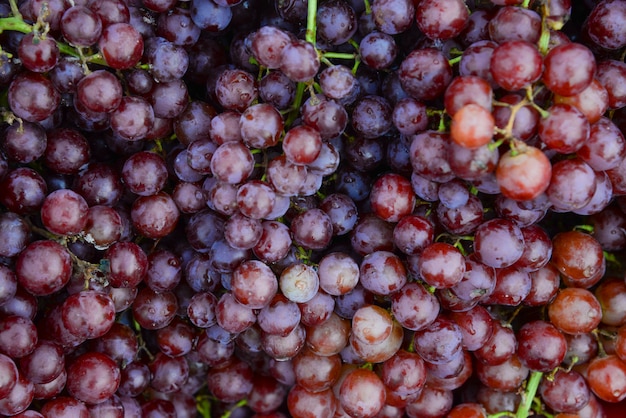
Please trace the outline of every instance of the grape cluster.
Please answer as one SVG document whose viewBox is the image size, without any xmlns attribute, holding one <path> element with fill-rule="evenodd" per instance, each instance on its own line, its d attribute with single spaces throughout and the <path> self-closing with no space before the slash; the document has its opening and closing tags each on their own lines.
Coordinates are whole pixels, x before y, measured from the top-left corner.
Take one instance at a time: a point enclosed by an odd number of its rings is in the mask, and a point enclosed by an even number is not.
<svg viewBox="0 0 626 418">
<path fill-rule="evenodd" d="M 175 418 L 194 417 L 313 418 L 356 417 L 360 418 L 605 417 L 610 405 L 626 400 L 626 0 L 13 0 L 0 5 L 0 415 L 16 417 Z"/>
</svg>

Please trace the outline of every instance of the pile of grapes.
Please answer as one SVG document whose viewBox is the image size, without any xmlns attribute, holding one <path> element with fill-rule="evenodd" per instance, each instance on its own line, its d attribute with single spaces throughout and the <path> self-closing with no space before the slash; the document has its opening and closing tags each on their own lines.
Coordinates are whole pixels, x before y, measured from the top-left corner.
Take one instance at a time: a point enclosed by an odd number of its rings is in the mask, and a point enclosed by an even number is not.
<svg viewBox="0 0 626 418">
<path fill-rule="evenodd" d="M 0 415 L 27 418 L 166 418 L 207 417 L 302 418 L 367 417 L 389 418 L 606 417 L 609 406 L 626 399 L 626 0 L 12 0 L 0 5 Z"/>
</svg>

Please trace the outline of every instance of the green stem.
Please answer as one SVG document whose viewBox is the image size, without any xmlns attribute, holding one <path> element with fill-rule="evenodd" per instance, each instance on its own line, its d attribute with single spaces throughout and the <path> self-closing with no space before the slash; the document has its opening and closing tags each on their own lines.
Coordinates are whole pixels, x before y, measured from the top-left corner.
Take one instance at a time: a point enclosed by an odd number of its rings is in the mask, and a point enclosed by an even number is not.
<svg viewBox="0 0 626 418">
<path fill-rule="evenodd" d="M 305 38 L 307 42 L 309 42 L 315 46 L 316 46 L 316 24 L 317 4 L 317 0 L 308 0 L 307 21 L 307 26 Z"/>
<path fill-rule="evenodd" d="M 528 9 L 530 4 L 530 0 L 524 0 L 524 1 L 521 6 L 522 7 Z"/>
<path fill-rule="evenodd" d="M 458 57 L 452 58 L 448 60 L 450 66 L 452 66 L 456 64 L 461 61 L 462 57 L 462 55 L 459 55 Z"/>
<path fill-rule="evenodd" d="M 18 5 L 16 0 L 9 0 L 12 15 L 21 19 L 22 17 L 21 13 L 20 13 Z"/>
<path fill-rule="evenodd" d="M 545 22 L 545 17 L 542 21 L 542 29 L 540 37 L 538 44 L 538 48 L 541 54 L 543 55 L 547 54 L 549 48 L 550 38 L 550 31 L 546 23 Z"/>
<path fill-rule="evenodd" d="M 285 127 L 290 127 L 293 122 L 296 118 L 298 116 L 300 107 L 302 104 L 304 96 L 304 93 L 306 89 L 306 84 L 301 82 L 297 83 L 295 96 L 294 101 L 291 112 L 289 114 L 285 123 Z"/>
<path fill-rule="evenodd" d="M 33 26 L 23 21 L 21 15 L 19 16 L 15 16 L 4 18 L 0 18 L 0 33 L 6 30 L 19 32 L 27 34 L 33 32 L 34 28 Z M 58 41 L 56 41 L 59 51 L 64 54 L 78 58 L 82 58 L 81 55 L 76 48 L 68 44 Z M 100 52 L 84 58 L 87 62 L 102 65 L 107 65 Z"/>
<path fill-rule="evenodd" d="M 5 30 L 15 31 L 27 34 L 33 31 L 33 26 L 24 22 L 21 16 L 15 16 L 4 18 L 0 18 L 0 34 Z"/>
<path fill-rule="evenodd" d="M 247 403 L 248 402 L 244 399 L 242 400 L 241 400 L 236 404 L 229 410 L 224 413 L 221 417 L 222 418 L 229 418 L 234 410 L 241 407 L 245 406 Z"/>
<path fill-rule="evenodd" d="M 322 57 L 328 59 L 340 59 L 351 60 L 356 58 L 356 54 L 352 53 L 329 52 L 328 52 L 324 52 L 323 54 L 322 52 Z"/>
<path fill-rule="evenodd" d="M 528 381 L 527 382 L 526 389 L 523 396 L 522 402 L 518 408 L 516 415 L 516 418 L 527 418 L 531 409 L 537 390 L 542 378 L 543 374 L 542 372 L 533 371 Z"/>
<path fill-rule="evenodd" d="M 369 0 L 364 0 L 365 9 L 365 13 L 368 14 L 368 15 L 372 13 L 371 6 Z"/>
</svg>

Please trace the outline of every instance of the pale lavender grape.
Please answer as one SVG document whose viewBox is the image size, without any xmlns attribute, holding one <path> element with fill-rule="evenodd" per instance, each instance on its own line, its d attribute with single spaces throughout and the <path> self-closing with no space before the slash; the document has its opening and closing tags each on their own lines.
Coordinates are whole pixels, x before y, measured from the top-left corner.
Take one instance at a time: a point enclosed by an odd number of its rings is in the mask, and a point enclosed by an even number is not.
<svg viewBox="0 0 626 418">
<path fill-rule="evenodd" d="M 379 96 L 367 96 L 357 101 L 352 113 L 352 126 L 359 134 L 366 138 L 375 138 L 383 135 L 391 129 L 392 125 L 392 120 L 391 116 L 392 110 L 390 105 L 387 100 Z"/>
<path fill-rule="evenodd" d="M 257 244 L 261 237 L 263 231 L 261 221 L 257 219 L 250 218 L 240 213 L 236 213 L 226 221 L 224 232 L 225 238 L 229 244 L 235 248 L 244 249 L 251 249 Z"/>
<path fill-rule="evenodd" d="M 307 42 L 300 40 L 292 40 L 286 44 L 282 50 L 280 57 L 280 70 L 292 80 L 296 82 L 305 82 L 313 78 L 318 72 L 320 65 L 319 57 L 313 45 Z"/>
<path fill-rule="evenodd" d="M 3 264 L 0 268 L 0 307 L 12 300 L 16 294 L 17 290 L 17 279 L 14 272 Z"/>
<path fill-rule="evenodd" d="M 181 79 L 177 79 L 168 82 L 156 83 L 149 95 L 148 99 L 152 105 L 155 117 L 159 118 L 170 119 L 180 115 L 186 107 L 189 101 L 189 93 L 186 85 Z"/>
<path fill-rule="evenodd" d="M 272 358 L 276 360 L 283 361 L 291 359 L 299 353 L 305 345 L 306 339 L 306 332 L 304 327 L 300 324 L 298 324 L 293 331 L 285 336 L 275 334 L 263 333 L 262 336 L 262 342 L 263 350 Z"/>
<path fill-rule="evenodd" d="M 274 334 L 282 336 L 286 336 L 292 332 L 300 322 L 302 314 L 297 303 L 291 301 L 281 294 L 277 294 L 270 303 L 261 309 L 257 315 L 257 322 L 259 326 L 265 333 Z"/>
<path fill-rule="evenodd" d="M 203 184 L 203 188 L 206 192 L 206 203 L 209 208 L 221 214 L 227 215 L 231 215 L 237 212 L 238 210 L 236 199 L 237 189 L 237 185 L 222 181 L 217 180 L 215 177 L 207 177 Z"/>
<path fill-rule="evenodd" d="M 199 28 L 213 32 L 218 32 L 227 28 L 231 21 L 232 17 L 232 13 L 231 8 L 218 5 L 212 0 L 193 0 L 191 3 L 191 18 L 195 24 Z"/>
<path fill-rule="evenodd" d="M 162 157 L 155 153 L 146 151 L 142 151 L 133 155 L 127 159 L 123 166 L 121 174 L 124 182 L 133 193 L 142 196 L 147 196 L 155 194 L 164 187 L 167 179 L 167 168 L 165 162 Z"/>
<path fill-rule="evenodd" d="M 417 331 L 425 328 L 433 322 L 439 314 L 440 308 L 439 302 L 435 296 L 427 291 L 421 284 L 415 282 L 411 282 L 406 284 L 397 292 L 391 296 L 391 307 L 393 315 L 400 323 L 404 327 L 411 330 Z"/>
<path fill-rule="evenodd" d="M 290 229 L 293 235 L 294 242 L 306 249 L 320 250 L 326 248 L 329 244 L 332 238 L 333 232 L 333 228 L 330 217 L 322 209 L 314 208 L 305 211 L 297 215 L 292 221 Z"/>
<path fill-rule="evenodd" d="M 344 235 L 350 232 L 354 227 L 356 225 L 358 212 L 356 205 L 350 197 L 341 193 L 334 193 L 325 197 L 319 207 L 330 217 L 334 235 Z"/>
<path fill-rule="evenodd" d="M 279 278 L 279 284 L 281 292 L 291 301 L 299 303 L 303 303 L 309 301 L 317 294 L 319 287 L 319 278 L 318 274 L 312 267 L 302 263 L 298 263 L 287 267 L 281 274 Z"/>
<path fill-rule="evenodd" d="M 154 124 L 155 119 L 154 110 L 148 101 L 142 97 L 134 96 L 124 96 L 119 106 L 115 110 L 111 112 L 110 119 L 111 128 L 115 134 L 127 140 L 136 141 L 143 139 L 147 136 Z"/>
<path fill-rule="evenodd" d="M 381 32 L 372 32 L 364 36 L 360 43 L 360 48 L 359 49 L 363 62 L 370 67 L 377 70 L 388 68 L 394 61 L 398 53 L 399 49 L 393 37 L 388 34 Z"/>
<path fill-rule="evenodd" d="M 317 158 L 307 165 L 308 171 L 313 174 L 323 176 L 328 176 L 336 172 L 340 162 L 340 155 L 331 143 L 323 141 Z"/>
<path fill-rule="evenodd" d="M 522 233 L 518 226 L 514 222 L 509 220 L 497 218 L 486 222 L 477 228 L 475 235 L 474 247 L 477 255 L 481 262 L 487 265 L 497 268 L 507 267 L 514 263 L 522 256 L 524 248 L 524 241 Z"/>
<path fill-rule="evenodd" d="M 268 220 L 275 220 L 285 215 L 289 209 L 291 204 L 290 197 L 284 195 L 276 192 L 275 197 L 274 209 L 271 212 L 266 218 Z"/>
<path fill-rule="evenodd" d="M 357 310 L 366 305 L 373 303 L 373 294 L 366 289 L 361 284 L 357 284 L 353 289 L 346 293 L 335 297 L 335 303 L 334 312 L 342 318 L 351 319 Z"/>
<path fill-rule="evenodd" d="M 377 28 L 381 31 L 390 35 L 395 35 L 403 32 L 408 29 L 414 19 L 415 13 L 414 3 L 410 0 L 377 0 L 372 3 L 372 15 Z"/>
<path fill-rule="evenodd" d="M 360 265 L 360 283 L 368 290 L 378 295 L 390 295 L 399 290 L 406 284 L 408 279 L 406 269 L 400 258 L 396 255 L 388 251 L 376 251 L 366 255 Z"/>
<path fill-rule="evenodd" d="M 327 98 L 334 99 L 340 101 L 353 97 L 360 91 L 358 81 L 349 68 L 343 65 L 333 65 L 326 68 L 319 73 L 319 81 L 322 92 Z"/>
<path fill-rule="evenodd" d="M 292 243 L 292 239 L 288 227 L 283 223 L 275 221 L 263 221 L 262 226 L 263 230 L 261 238 L 253 248 L 254 254 L 260 259 L 267 262 L 274 262 L 278 261 L 287 255 Z"/>
<path fill-rule="evenodd" d="M 0 255 L 4 257 L 17 257 L 30 241 L 30 229 L 25 219 L 18 215 L 12 212 L 5 212 L 0 215 Z M 5 299 L 0 295 L 0 301 Z"/>
<path fill-rule="evenodd" d="M 268 180 L 275 190 L 279 193 L 286 196 L 293 196 L 297 195 L 302 185 L 306 180 L 306 174 L 307 168 L 301 165 L 297 165 L 290 162 L 283 156 L 278 156 L 270 161 L 266 172 Z"/>
<path fill-rule="evenodd" d="M 307 170 L 307 175 L 304 182 L 301 186 L 299 193 L 300 196 L 312 196 L 316 194 L 322 187 L 324 177 L 321 173 L 311 170 Z"/>
<path fill-rule="evenodd" d="M 607 174 L 603 171 L 594 171 L 596 179 L 596 187 L 593 195 L 590 201 L 582 207 L 571 211 L 580 215 L 590 215 L 598 213 L 608 206 L 613 196 L 613 187 Z"/>
<path fill-rule="evenodd" d="M 241 115 L 239 112 L 232 110 L 227 110 L 217 115 L 211 119 L 210 129 L 209 132 L 211 139 L 219 145 L 226 142 L 234 142 L 241 141 L 242 139 L 240 128 L 240 121 Z"/>
<path fill-rule="evenodd" d="M 414 172 L 418 175 L 432 181 L 440 183 L 444 183 L 451 180 L 455 176 L 448 161 L 448 149 L 450 141 L 448 134 L 434 131 L 424 131 L 413 136 L 410 148 L 410 152 L 411 162 Z"/>
<path fill-rule="evenodd" d="M 392 113 L 392 120 L 394 125 L 402 135 L 412 135 L 417 133 L 426 129 L 428 125 L 428 116 L 426 112 L 426 105 L 412 98 L 404 98 L 395 103 Z"/>
<path fill-rule="evenodd" d="M 346 253 L 338 252 L 327 253 L 319 262 L 318 267 L 318 274 L 320 287 L 327 293 L 334 296 L 338 296 L 348 293 L 358 284 L 360 275 L 359 266 L 355 260 Z"/>
<path fill-rule="evenodd" d="M 451 320 L 438 318 L 425 328 L 421 329 L 414 334 L 414 343 L 415 351 L 426 361 L 437 364 L 448 362 L 457 354 L 461 352 L 462 348 L 462 335 L 460 327 Z"/>
<path fill-rule="evenodd" d="M 46 131 L 38 124 L 25 121 L 20 124 L 15 123 L 6 128 L 4 142 L 2 146 L 8 158 L 20 163 L 29 163 L 43 156 L 46 149 L 47 141 Z"/>
<path fill-rule="evenodd" d="M 267 183 L 257 180 L 253 180 L 241 185 L 237 191 L 237 205 L 241 213 L 249 218 L 258 219 L 262 219 L 266 218 L 272 213 L 276 198 L 276 193 Z"/>
<path fill-rule="evenodd" d="M 282 116 L 275 107 L 267 103 L 256 104 L 246 108 L 242 113 L 239 125 L 243 142 L 251 148 L 265 149 L 276 145 L 281 135 L 284 126 Z"/>
<path fill-rule="evenodd" d="M 157 37 L 149 39 L 144 46 L 144 58 L 150 66 L 149 70 L 156 83 L 167 82 L 182 78 L 187 70 L 189 62 L 189 58 L 185 49 L 181 46 L 175 44 L 163 38 Z"/>
<path fill-rule="evenodd" d="M 259 82 L 259 96 L 263 101 L 272 105 L 281 110 L 287 110 L 292 104 L 295 98 L 296 88 L 296 84 L 280 71 L 271 71 L 262 78 Z"/>
<path fill-rule="evenodd" d="M 242 183 L 251 175 L 254 168 L 254 159 L 252 154 L 248 148 L 242 143 L 238 142 L 228 142 L 219 146 L 215 151 L 211 160 L 211 170 L 214 176 L 220 180 L 232 184 Z"/>
<path fill-rule="evenodd" d="M 280 66 L 282 49 L 290 42 L 290 37 L 288 33 L 278 27 L 272 26 L 263 26 L 255 32 L 252 38 L 251 48 L 252 52 L 259 63 L 260 64 L 270 69 L 275 69 Z"/>
<path fill-rule="evenodd" d="M 333 100 L 328 99 L 322 95 L 317 95 L 307 99 L 301 108 L 301 112 L 303 120 L 306 124 L 316 128 L 320 133 L 322 139 L 329 140 L 338 136 L 345 130 L 348 120 L 348 114 L 344 106 Z"/>
<path fill-rule="evenodd" d="M 367 214 L 360 218 L 351 233 L 351 248 L 359 254 L 364 256 L 372 253 L 376 251 L 392 251 L 394 246 L 393 241 L 393 224 L 385 221 L 373 214 Z"/>
<path fill-rule="evenodd" d="M 195 25 L 191 17 L 190 10 L 180 7 L 174 7 L 177 2 L 169 1 L 162 2 L 159 12 L 168 11 L 168 13 L 161 13 L 158 18 L 156 32 L 157 35 L 163 37 L 177 45 L 191 47 L 197 43 L 201 33 L 201 29 Z M 145 1 L 144 6 L 148 7 Z M 166 8 L 169 10 L 161 10 Z"/>
<path fill-rule="evenodd" d="M 344 0 L 330 0 L 323 3 L 318 7 L 316 19 L 317 21 L 317 35 L 323 40 L 327 42 L 331 45 L 340 45 L 348 41 L 353 37 L 357 30 L 357 18 L 354 10 L 348 2 Z"/>
<path fill-rule="evenodd" d="M 242 332 L 251 326 L 256 322 L 256 316 L 253 309 L 239 303 L 232 293 L 224 293 L 217 303 L 215 311 L 218 325 L 228 332 L 235 334 Z"/>
<path fill-rule="evenodd" d="M 419 215 L 409 215 L 404 217 L 394 226 L 393 235 L 393 241 L 400 251 L 408 255 L 418 254 L 434 241 L 434 226 L 429 220 Z"/>
<path fill-rule="evenodd" d="M 426 178 L 420 175 L 413 171 L 411 175 L 411 181 L 412 187 L 415 193 L 419 198 L 428 202 L 434 202 L 438 200 L 438 193 L 439 183 Z"/>
<path fill-rule="evenodd" d="M 451 209 L 455 209 L 466 204 L 469 198 L 469 191 L 466 185 L 462 182 L 458 180 L 453 180 L 449 182 L 443 183 L 439 186 L 438 195 L 440 203 Z"/>
</svg>

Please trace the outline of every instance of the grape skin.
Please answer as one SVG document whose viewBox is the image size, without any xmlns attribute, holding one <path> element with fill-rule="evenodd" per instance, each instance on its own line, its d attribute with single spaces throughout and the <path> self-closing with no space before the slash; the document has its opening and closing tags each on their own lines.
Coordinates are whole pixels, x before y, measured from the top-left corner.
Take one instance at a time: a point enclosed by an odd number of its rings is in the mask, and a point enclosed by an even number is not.
<svg viewBox="0 0 626 418">
<path fill-rule="evenodd" d="M 545 413 L 601 416 L 601 409 L 624 398 L 624 301 L 626 293 L 621 265 L 626 185 L 622 64 L 624 0 L 527 2 L 518 1 L 396 0 L 306 2 L 302 0 L 195 0 L 185 4 L 170 0 L 87 0 L 75 5 L 59 0 L 31 0 L 20 5 L 0 4 L 0 91 L 6 99 L 2 116 L 0 169 L 0 414 L 10 416 L 102 415 L 165 416 L 307 416 L 429 417 Z"/>
</svg>

